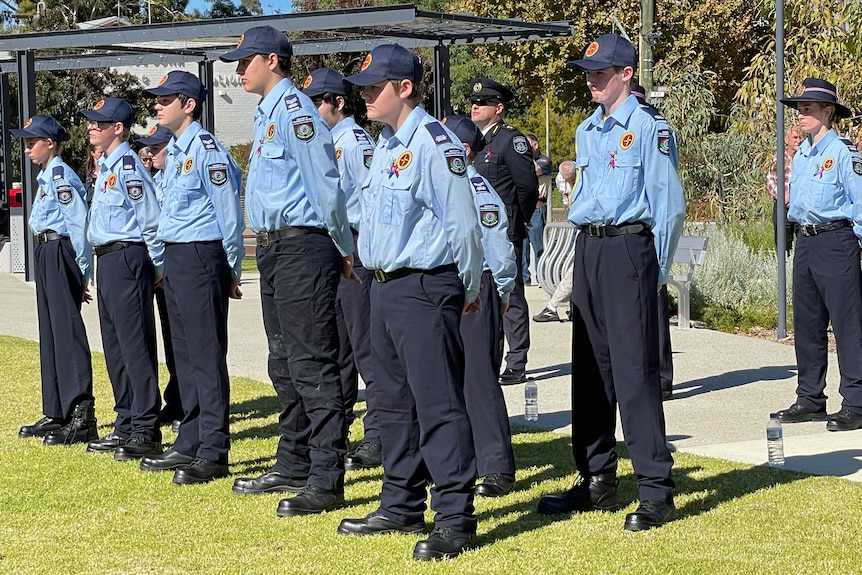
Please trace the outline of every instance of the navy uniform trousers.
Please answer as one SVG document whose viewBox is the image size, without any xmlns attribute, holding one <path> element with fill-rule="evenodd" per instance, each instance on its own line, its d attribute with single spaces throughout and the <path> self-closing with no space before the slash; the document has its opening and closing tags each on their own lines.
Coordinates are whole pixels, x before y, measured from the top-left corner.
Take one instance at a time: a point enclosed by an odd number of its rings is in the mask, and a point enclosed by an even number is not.
<svg viewBox="0 0 862 575">
<path fill-rule="evenodd" d="M 464 300 L 464 288 L 454 265 L 447 265 L 382 283 L 375 281 L 371 288 L 372 348 L 375 371 L 377 414 L 380 431 L 384 472 L 380 508 L 385 516 L 400 524 L 415 524 L 423 521 L 429 476 L 434 485 L 431 490 L 431 507 L 436 512 L 435 525 L 475 533 L 477 520 L 473 512 L 473 487 L 477 470 L 471 430 L 464 399 L 464 351 L 459 330 Z"/>
<path fill-rule="evenodd" d="M 257 261 L 260 274 L 263 320 L 269 347 L 268 371 L 281 405 L 279 420 L 280 437 L 273 471 L 292 478 L 308 478 L 308 484 L 332 492 L 343 491 L 344 459 L 346 452 L 346 433 L 340 374 L 338 332 L 335 315 L 336 297 L 343 261 L 326 231 L 309 228 L 306 234 L 277 241 L 266 247 L 257 246 Z"/>
<path fill-rule="evenodd" d="M 353 410 L 358 397 L 358 377 L 361 376 L 365 385 L 366 413 L 363 423 L 364 427 L 364 440 L 379 445 L 380 440 L 372 396 L 374 389 L 373 362 L 371 356 L 370 319 L 370 291 L 373 280 L 373 274 L 362 266 L 358 256 L 354 254 L 354 271 L 361 280 L 361 284 L 346 278 L 341 278 L 337 292 L 336 315 L 338 326 L 340 350 L 340 372 L 345 414 L 345 427 L 349 428 L 355 417 Z"/>
<path fill-rule="evenodd" d="M 168 308 L 164 288 L 155 288 L 154 293 L 159 315 L 166 364 L 169 374 L 169 380 L 163 392 L 164 403 L 160 417 L 163 423 L 182 419 L 184 415 L 182 407 L 174 355 Z"/>
<path fill-rule="evenodd" d="M 659 376 L 657 308 L 658 266 L 652 233 L 635 234 L 598 238 L 579 233 L 576 242 L 573 289 L 573 317 L 572 436 L 574 460 L 580 473 L 587 476 L 616 472 L 617 464 L 615 429 L 616 407 L 618 403 L 625 440 L 638 482 L 640 500 L 671 501 L 674 484 L 671 478 L 672 458 L 667 446 Z"/>
<path fill-rule="evenodd" d="M 464 346 L 465 362 L 464 395 L 471 426 L 479 476 L 500 473 L 515 476 L 515 466 L 507 408 L 502 390 L 498 382 L 503 352 L 503 338 L 501 301 L 491 272 L 486 270 L 483 274 L 479 297 L 482 307 L 480 312 L 470 313 L 462 317 L 460 331 Z"/>
<path fill-rule="evenodd" d="M 670 335 L 669 312 L 668 289 L 667 284 L 662 285 L 658 295 L 658 339 L 660 359 L 660 379 L 662 392 L 672 392 L 673 384 L 673 368 L 672 347 Z"/>
<path fill-rule="evenodd" d="M 515 240 L 513 244 L 517 266 L 515 286 L 510 295 L 510 307 L 503 319 L 504 329 L 509 348 L 506 358 L 507 367 L 516 371 L 525 371 L 527 362 L 527 357 L 530 345 L 530 322 L 529 311 L 525 295 L 525 289 L 523 277 L 523 240 Z"/>
<path fill-rule="evenodd" d="M 153 299 L 155 270 L 144 243 L 127 243 L 127 247 L 98 256 L 97 277 L 100 324 L 107 371 L 113 387 L 117 417 L 115 423 L 115 433 L 125 438 L 139 437 L 149 441 L 161 441 L 158 415 L 161 402 L 158 386 L 156 341 Z"/>
<path fill-rule="evenodd" d="M 862 272 L 860 268 L 860 247 L 852 227 L 807 237 L 800 233 L 797 238 L 793 275 L 793 295 L 795 346 L 798 369 L 797 403 L 808 409 L 819 410 L 826 407 L 825 393 L 828 351 L 827 328 L 831 319 L 837 347 L 840 382 L 839 390 L 843 398 L 842 407 L 862 414 Z"/>
<path fill-rule="evenodd" d="M 228 294 L 231 283 L 231 272 L 221 240 L 181 243 L 165 243 L 165 271 L 164 282 L 181 403 L 185 411 L 173 449 L 179 453 L 227 464 L 230 446 L 229 423 L 229 379 L 226 362 L 228 343 L 227 325 L 228 313 Z"/>
<path fill-rule="evenodd" d="M 64 238 L 37 244 L 35 250 L 35 273 L 39 334 L 43 414 L 48 417 L 62 419 L 70 417 L 75 405 L 94 405 L 91 356 L 86 331 L 80 314 L 84 284 L 83 276 L 75 259 L 75 253 L 70 240 Z"/>
</svg>

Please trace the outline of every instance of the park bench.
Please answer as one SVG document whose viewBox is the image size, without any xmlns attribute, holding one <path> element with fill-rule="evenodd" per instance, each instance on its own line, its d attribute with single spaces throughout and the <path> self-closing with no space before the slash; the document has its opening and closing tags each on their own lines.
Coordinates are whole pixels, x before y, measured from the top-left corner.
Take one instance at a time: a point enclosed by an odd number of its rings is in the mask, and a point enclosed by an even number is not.
<svg viewBox="0 0 862 575">
<path fill-rule="evenodd" d="M 569 222 L 551 222 L 546 225 L 544 233 L 544 251 L 537 264 L 536 274 L 540 286 L 550 297 L 558 286 L 564 273 L 571 273 L 574 257 L 575 228 Z M 681 236 L 672 262 L 681 266 L 674 266 L 668 279 L 668 285 L 676 288 L 678 295 L 678 329 L 690 329 L 690 292 L 695 267 L 703 264 L 707 248 L 708 238 L 701 236 Z M 680 273 L 672 273 L 681 267 Z"/>
</svg>

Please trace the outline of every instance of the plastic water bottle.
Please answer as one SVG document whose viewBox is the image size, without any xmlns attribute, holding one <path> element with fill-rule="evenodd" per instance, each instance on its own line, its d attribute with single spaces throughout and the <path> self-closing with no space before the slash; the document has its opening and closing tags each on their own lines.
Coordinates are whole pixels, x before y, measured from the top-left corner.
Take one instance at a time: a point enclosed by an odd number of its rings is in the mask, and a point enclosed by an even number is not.
<svg viewBox="0 0 862 575">
<path fill-rule="evenodd" d="M 525 417 L 526 421 L 537 421 L 539 417 L 538 406 L 538 387 L 534 380 L 528 380 L 525 386 Z"/>
<path fill-rule="evenodd" d="M 768 453 L 768 462 L 771 467 L 779 467 L 785 465 L 785 459 L 783 445 L 783 432 L 781 424 L 776 413 L 772 413 L 766 429 Z"/>
</svg>

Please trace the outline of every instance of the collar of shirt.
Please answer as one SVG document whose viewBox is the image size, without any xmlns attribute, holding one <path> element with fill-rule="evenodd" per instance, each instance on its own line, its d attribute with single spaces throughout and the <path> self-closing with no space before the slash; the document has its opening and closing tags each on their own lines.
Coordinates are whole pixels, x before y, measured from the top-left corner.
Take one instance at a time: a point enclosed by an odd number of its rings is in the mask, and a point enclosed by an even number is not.
<svg viewBox="0 0 862 575">
<path fill-rule="evenodd" d="M 102 167 L 102 171 L 108 171 L 113 170 L 115 166 L 119 163 L 123 156 L 133 153 L 128 143 L 129 142 L 122 142 L 112 153 L 103 159 Z"/>
<path fill-rule="evenodd" d="M 197 121 L 193 121 L 183 132 L 179 138 L 173 138 L 168 145 L 172 145 L 184 153 L 186 155 L 196 135 L 202 130 L 202 125 Z"/>
<path fill-rule="evenodd" d="M 256 112 L 259 111 L 261 115 L 270 116 L 279 102 L 281 102 L 283 95 L 290 89 L 294 87 L 289 78 L 284 78 L 276 84 L 265 97 L 260 100 Z"/>
<path fill-rule="evenodd" d="M 807 157 L 812 157 L 818 155 L 824 151 L 830 143 L 838 137 L 836 132 L 834 130 L 830 129 L 817 143 L 812 145 L 811 137 L 806 138 L 800 146 L 799 153 Z"/>
<path fill-rule="evenodd" d="M 381 138 L 387 140 L 387 148 L 392 149 L 400 143 L 406 148 L 409 147 L 410 142 L 424 119 L 428 115 L 422 106 L 416 106 L 408 116 L 397 132 L 393 132 L 390 126 L 385 126 L 381 134 Z"/>
<path fill-rule="evenodd" d="M 604 107 L 600 106 L 596 109 L 590 118 L 590 123 L 600 130 L 605 129 L 609 130 L 616 124 L 623 126 L 627 125 L 632 114 L 640 105 L 635 97 L 630 94 L 619 106 L 614 112 L 606 117 L 604 117 Z"/>
<path fill-rule="evenodd" d="M 484 130 L 481 130 L 482 135 L 486 138 L 486 141 L 490 142 L 490 139 L 493 139 L 493 136 L 496 135 L 497 131 L 492 131 L 498 124 L 501 128 L 504 124 L 504 120 L 500 120 L 500 121 L 489 124 Z"/>
<path fill-rule="evenodd" d="M 349 130 L 351 130 L 357 126 L 354 118 L 350 117 L 346 117 L 335 125 L 331 130 L 331 134 L 333 141 L 337 140 L 340 135 Z"/>
<path fill-rule="evenodd" d="M 58 156 L 55 156 L 39 173 L 37 176 L 37 179 L 40 185 L 45 185 L 49 182 L 52 177 L 53 168 L 62 165 L 63 163 L 62 159 Z"/>
</svg>

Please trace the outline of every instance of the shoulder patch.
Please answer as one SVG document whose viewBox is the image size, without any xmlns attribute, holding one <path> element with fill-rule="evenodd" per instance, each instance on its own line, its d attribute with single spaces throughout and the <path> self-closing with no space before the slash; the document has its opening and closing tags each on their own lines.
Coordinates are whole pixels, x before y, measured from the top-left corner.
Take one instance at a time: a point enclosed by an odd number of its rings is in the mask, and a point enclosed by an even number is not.
<svg viewBox="0 0 862 575">
<path fill-rule="evenodd" d="M 365 144 L 372 145 L 366 133 L 361 129 L 356 129 L 355 127 L 352 131 L 357 142 L 361 144 Z"/>
<path fill-rule="evenodd" d="M 363 162 L 365 167 L 370 169 L 372 163 L 373 155 L 373 150 L 364 150 L 363 153 Z"/>
<path fill-rule="evenodd" d="M 61 185 L 56 187 L 58 201 L 64 205 L 70 204 L 73 198 L 72 193 L 72 189 L 70 185 Z"/>
<path fill-rule="evenodd" d="M 651 106 L 641 105 L 640 108 L 654 119 L 658 121 L 666 121 L 666 118 L 657 110 Z"/>
<path fill-rule="evenodd" d="M 452 141 L 441 124 L 437 122 L 432 122 L 425 125 L 433 140 L 437 144 L 451 143 Z"/>
<path fill-rule="evenodd" d="M 209 134 L 202 134 L 198 137 L 201 141 L 204 148 L 209 151 L 217 151 L 217 145 L 213 136 Z"/>
<path fill-rule="evenodd" d="M 227 165 L 224 163 L 216 163 L 208 165 L 209 180 L 214 186 L 221 186 L 225 184 L 227 180 Z"/>
<path fill-rule="evenodd" d="M 512 140 L 513 147 L 515 151 L 519 154 L 523 154 L 527 153 L 529 149 L 529 145 L 525 136 L 521 135 L 516 135 Z"/>
<path fill-rule="evenodd" d="M 486 184 L 484 179 L 480 177 L 469 178 L 472 186 L 477 194 L 482 193 L 488 193 L 488 188 Z"/>
<path fill-rule="evenodd" d="M 143 196 L 143 181 L 137 179 L 135 180 L 130 180 L 126 181 L 127 192 L 130 199 L 134 201 L 140 200 Z"/>
<path fill-rule="evenodd" d="M 63 166 L 55 166 L 52 170 L 52 179 L 55 180 L 63 179 L 64 177 L 64 170 Z"/>
<path fill-rule="evenodd" d="M 658 151 L 664 155 L 669 157 L 670 151 L 670 146 L 671 134 L 670 129 L 666 128 L 658 129 L 657 136 L 657 143 Z"/>
<path fill-rule="evenodd" d="M 482 225 L 487 228 L 495 228 L 499 223 L 499 206 L 496 204 L 484 204 L 480 206 L 480 220 Z"/>
<path fill-rule="evenodd" d="M 862 157 L 856 156 L 852 158 L 852 164 L 854 173 L 858 176 L 862 176 Z"/>
<path fill-rule="evenodd" d="M 292 122 L 294 134 L 301 141 L 309 141 L 313 138 L 315 134 L 313 120 L 311 116 L 302 116 L 294 119 Z"/>
<path fill-rule="evenodd" d="M 136 165 L 135 160 L 135 156 L 131 155 L 127 155 L 122 157 L 122 170 L 135 170 Z"/>
<path fill-rule="evenodd" d="M 450 148 L 445 151 L 444 154 L 446 158 L 448 168 L 450 172 L 460 177 L 466 175 L 467 167 L 465 153 L 463 149 L 459 148 Z"/>
<path fill-rule="evenodd" d="M 288 112 L 300 109 L 301 105 L 298 96 L 294 94 L 290 95 L 285 95 L 284 101 L 286 108 Z"/>
</svg>

